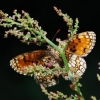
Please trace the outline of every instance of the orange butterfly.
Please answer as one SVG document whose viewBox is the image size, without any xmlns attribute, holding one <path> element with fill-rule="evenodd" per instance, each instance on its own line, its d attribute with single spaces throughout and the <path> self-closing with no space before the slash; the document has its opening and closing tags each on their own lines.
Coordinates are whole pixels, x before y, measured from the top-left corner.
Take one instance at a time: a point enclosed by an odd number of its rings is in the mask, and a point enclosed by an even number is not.
<svg viewBox="0 0 100 100">
<path fill-rule="evenodd" d="M 57 84 L 59 80 L 59 70 L 57 75 L 57 73 L 51 74 L 53 73 L 50 73 L 46 74 L 45 72 L 41 72 L 37 70 L 36 69 L 37 66 L 43 66 L 44 68 L 44 69 L 50 65 L 47 64 L 51 64 L 50 67 L 50 69 L 54 68 L 58 68 L 62 67 L 63 69 L 63 62 L 60 56 L 59 52 L 52 48 L 48 48 L 47 50 L 39 50 L 31 52 L 29 52 L 19 55 L 18 56 L 13 58 L 10 62 L 10 66 L 17 72 L 24 75 L 30 75 L 29 73 L 35 72 L 34 73 L 34 79 L 35 79 L 37 83 L 41 84 L 45 87 L 49 87 Z M 95 33 L 91 31 L 86 31 L 88 32 L 84 32 L 74 35 L 72 39 L 69 43 L 67 49 L 66 48 L 65 52 L 68 62 L 69 66 L 71 71 L 74 76 L 82 76 L 86 69 L 86 63 L 83 57 L 87 56 L 90 51 L 91 53 L 91 49 L 92 50 L 95 44 L 96 40 L 96 35 Z M 69 78 L 66 71 L 63 71 L 62 74 L 63 78 L 66 80 L 70 79 Z"/>
</svg>

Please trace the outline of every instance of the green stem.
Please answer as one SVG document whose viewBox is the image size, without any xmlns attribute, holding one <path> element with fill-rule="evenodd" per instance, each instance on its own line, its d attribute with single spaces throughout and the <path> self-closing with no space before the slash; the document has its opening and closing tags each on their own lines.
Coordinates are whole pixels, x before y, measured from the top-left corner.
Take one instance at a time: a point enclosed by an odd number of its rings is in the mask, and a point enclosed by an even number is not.
<svg viewBox="0 0 100 100">
<path fill-rule="evenodd" d="M 70 70 L 67 59 L 66 58 L 64 51 L 61 49 L 51 41 L 47 38 L 46 37 L 43 33 L 42 35 L 42 32 L 39 32 L 35 30 L 31 30 L 33 31 L 32 34 L 33 32 L 39 35 L 46 40 L 46 42 L 56 49 L 61 55 L 62 58 L 67 72 L 68 72 L 68 77 L 69 75 L 71 82 L 72 80 L 72 84 L 74 82 L 74 78 Z M 78 91 L 77 92 L 83 97 L 81 92 L 79 88 L 78 87 L 77 85 Z"/>
<path fill-rule="evenodd" d="M 62 58 L 67 72 L 68 72 L 68 76 L 69 76 L 71 81 L 72 81 L 73 83 L 74 79 L 69 67 L 68 62 L 65 55 L 64 51 L 61 49 L 51 41 L 47 38 L 46 37 L 43 33 L 42 35 L 42 32 L 39 32 L 35 30 L 32 30 L 33 32 L 39 35 L 46 40 L 46 42 L 56 49 L 61 55 Z"/>
</svg>

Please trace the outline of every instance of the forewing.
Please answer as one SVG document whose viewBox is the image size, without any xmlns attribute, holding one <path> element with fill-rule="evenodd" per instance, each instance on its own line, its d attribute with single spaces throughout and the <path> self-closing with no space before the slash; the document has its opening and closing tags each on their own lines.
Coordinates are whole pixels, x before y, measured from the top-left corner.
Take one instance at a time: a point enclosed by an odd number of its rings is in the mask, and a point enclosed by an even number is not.
<svg viewBox="0 0 100 100">
<path fill-rule="evenodd" d="M 96 34 L 95 33 L 91 31 L 86 31 L 88 32 L 83 32 L 78 34 L 74 36 L 73 37 L 69 44 L 68 43 L 68 47 L 66 51 L 67 52 L 72 53 L 82 57 L 85 56 L 87 56 L 89 52 L 90 54 L 91 51 L 94 47 L 96 40 Z"/>
</svg>

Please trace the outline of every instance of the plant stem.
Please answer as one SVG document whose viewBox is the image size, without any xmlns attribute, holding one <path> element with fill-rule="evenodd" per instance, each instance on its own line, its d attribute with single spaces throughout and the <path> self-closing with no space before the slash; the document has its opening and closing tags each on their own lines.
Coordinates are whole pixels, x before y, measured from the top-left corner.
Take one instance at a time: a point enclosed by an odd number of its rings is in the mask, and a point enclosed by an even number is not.
<svg viewBox="0 0 100 100">
<path fill-rule="evenodd" d="M 46 40 L 46 42 L 56 49 L 61 55 L 62 58 L 67 72 L 68 72 L 68 76 L 69 76 L 71 81 L 73 82 L 74 80 L 73 76 L 70 70 L 67 59 L 66 60 L 66 56 L 63 50 L 61 49 L 51 41 L 47 38 L 46 37 L 43 33 L 42 35 L 42 32 L 39 32 L 35 30 L 32 30 L 33 32 L 39 35 Z"/>
</svg>

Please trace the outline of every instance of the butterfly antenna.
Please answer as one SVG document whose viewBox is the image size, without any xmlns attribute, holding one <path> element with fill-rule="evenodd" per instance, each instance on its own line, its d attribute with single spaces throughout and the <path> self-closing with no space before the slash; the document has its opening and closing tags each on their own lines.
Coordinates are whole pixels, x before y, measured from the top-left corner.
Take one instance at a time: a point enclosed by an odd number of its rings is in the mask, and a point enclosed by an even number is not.
<svg viewBox="0 0 100 100">
<path fill-rule="evenodd" d="M 60 29 L 58 29 L 53 37 L 51 41 L 53 41 L 56 36 L 60 31 Z M 47 44 L 43 44 L 43 45 L 47 47 Z"/>
<path fill-rule="evenodd" d="M 53 37 L 51 41 L 53 41 L 56 36 L 60 31 L 60 30 L 59 28 Z"/>
</svg>

